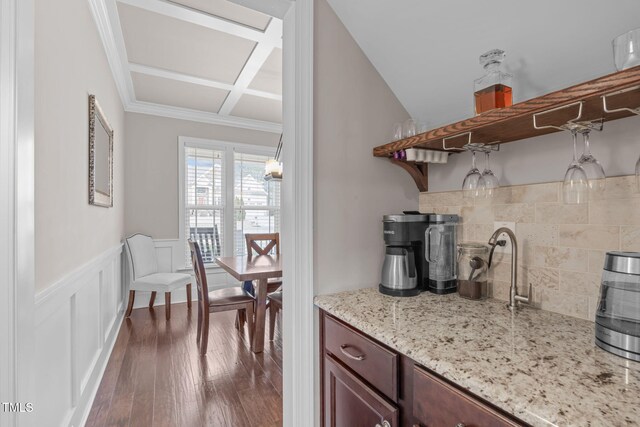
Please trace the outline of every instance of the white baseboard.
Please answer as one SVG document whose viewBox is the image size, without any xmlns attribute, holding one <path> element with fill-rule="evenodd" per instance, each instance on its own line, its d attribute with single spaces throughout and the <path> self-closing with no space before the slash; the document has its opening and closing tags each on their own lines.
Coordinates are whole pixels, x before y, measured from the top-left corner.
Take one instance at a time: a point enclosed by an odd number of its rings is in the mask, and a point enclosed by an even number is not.
<svg viewBox="0 0 640 427">
<path fill-rule="evenodd" d="M 36 420 L 34 425 L 79 427 L 84 425 L 116 339 L 123 315 L 122 245 L 117 245 L 68 275 L 36 296 L 35 307 L 35 327 L 36 343 L 35 362 L 36 394 L 33 414 Z"/>
</svg>

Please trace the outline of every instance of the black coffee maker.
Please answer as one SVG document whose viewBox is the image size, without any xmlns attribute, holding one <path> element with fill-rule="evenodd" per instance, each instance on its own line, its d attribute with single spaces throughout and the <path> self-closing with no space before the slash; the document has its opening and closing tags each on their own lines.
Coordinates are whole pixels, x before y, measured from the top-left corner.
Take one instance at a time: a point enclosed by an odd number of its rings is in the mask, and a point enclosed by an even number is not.
<svg viewBox="0 0 640 427">
<path fill-rule="evenodd" d="M 402 214 L 394 215 L 384 215 L 383 220 L 383 233 L 385 244 L 385 257 L 382 269 L 381 280 L 379 287 L 381 293 L 393 296 L 414 296 L 429 288 L 429 265 L 425 256 L 426 244 L 425 239 L 426 232 L 429 226 L 429 215 L 411 211 L 407 211 Z"/>
</svg>

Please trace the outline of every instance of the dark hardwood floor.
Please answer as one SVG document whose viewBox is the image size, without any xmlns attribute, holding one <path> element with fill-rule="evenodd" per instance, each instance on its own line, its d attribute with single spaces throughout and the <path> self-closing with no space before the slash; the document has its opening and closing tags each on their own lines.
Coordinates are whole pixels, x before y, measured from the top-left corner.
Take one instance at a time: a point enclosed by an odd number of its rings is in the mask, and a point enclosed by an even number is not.
<svg viewBox="0 0 640 427">
<path fill-rule="evenodd" d="M 186 304 L 173 304 L 170 322 L 165 321 L 164 306 L 153 309 L 137 309 L 123 323 L 87 421 L 86 427 L 121 426 L 251 426 L 282 426 L 282 352 L 278 318 L 275 340 L 271 342 L 265 337 L 264 353 L 255 354 L 250 351 L 247 330 L 239 331 L 234 328 L 235 312 L 212 313 L 207 356 L 200 357 L 196 343 L 197 309 L 187 310 Z"/>
</svg>

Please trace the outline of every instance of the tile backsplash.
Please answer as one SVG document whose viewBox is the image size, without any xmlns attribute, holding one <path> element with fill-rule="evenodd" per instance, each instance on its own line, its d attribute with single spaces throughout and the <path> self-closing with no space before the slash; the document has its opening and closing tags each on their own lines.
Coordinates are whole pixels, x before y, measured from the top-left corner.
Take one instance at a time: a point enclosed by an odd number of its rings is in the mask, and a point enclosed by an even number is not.
<svg viewBox="0 0 640 427">
<path fill-rule="evenodd" d="M 514 222 L 519 248 L 518 288 L 520 293 L 526 293 L 529 285 L 533 285 L 533 304 L 539 308 L 593 321 L 605 252 L 613 250 L 640 251 L 640 194 L 637 190 L 635 176 L 607 178 L 605 192 L 591 196 L 588 205 L 565 205 L 562 201 L 562 182 L 501 187 L 492 198 L 466 199 L 460 191 L 419 194 L 420 212 L 452 213 L 462 216 L 462 223 L 458 232 L 458 241 L 477 241 L 486 243 L 494 230 L 494 222 Z M 490 273 L 490 293 L 493 298 L 507 301 L 510 282 L 510 254 L 496 254 Z"/>
</svg>

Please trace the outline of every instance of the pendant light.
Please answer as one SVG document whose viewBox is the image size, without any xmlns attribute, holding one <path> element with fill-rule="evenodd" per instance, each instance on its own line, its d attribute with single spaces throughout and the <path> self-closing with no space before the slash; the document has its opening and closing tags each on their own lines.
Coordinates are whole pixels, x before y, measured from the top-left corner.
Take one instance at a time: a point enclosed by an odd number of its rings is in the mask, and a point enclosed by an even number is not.
<svg viewBox="0 0 640 427">
<path fill-rule="evenodd" d="M 280 181 L 282 178 L 283 166 L 279 159 L 281 153 L 282 147 L 282 141 L 283 135 L 281 134 L 279 142 L 276 151 L 275 157 L 266 161 L 265 166 L 265 175 L 264 177 L 265 181 Z"/>
</svg>

